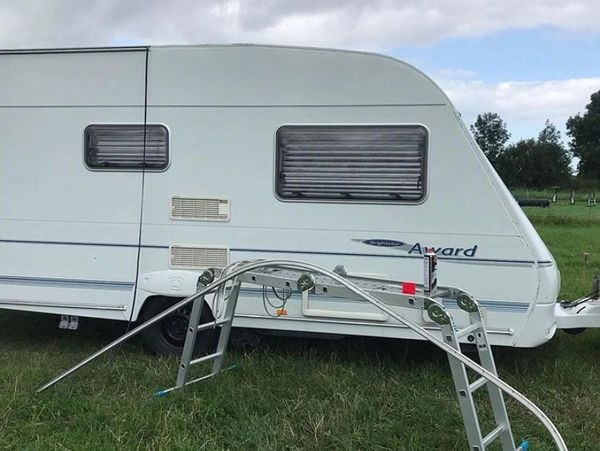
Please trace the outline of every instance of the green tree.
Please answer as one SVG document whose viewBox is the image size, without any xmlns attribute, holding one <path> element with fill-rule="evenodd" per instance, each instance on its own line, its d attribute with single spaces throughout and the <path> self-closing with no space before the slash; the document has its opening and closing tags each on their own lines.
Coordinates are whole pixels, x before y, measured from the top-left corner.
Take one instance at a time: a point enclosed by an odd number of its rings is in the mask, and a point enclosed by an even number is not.
<svg viewBox="0 0 600 451">
<path fill-rule="evenodd" d="M 569 152 L 562 143 L 560 133 L 552 123 L 546 121 L 545 127 L 539 134 L 537 139 L 529 139 L 521 140 L 514 144 L 508 146 L 500 155 L 496 163 L 496 169 L 506 184 L 513 187 L 544 188 L 552 186 L 565 186 L 570 183 L 571 174 L 570 163 L 571 157 Z"/>
<path fill-rule="evenodd" d="M 552 123 L 547 119 L 545 123 L 544 129 L 540 132 L 537 139 L 538 143 L 548 143 L 563 146 L 560 132 L 553 123 Z"/>
<path fill-rule="evenodd" d="M 590 99 L 590 103 L 586 105 L 586 112 L 582 115 L 578 114 L 569 118 L 566 123 L 567 133 L 571 139 L 570 146 L 573 155 L 580 159 L 578 164 L 579 176 L 585 178 L 600 179 L 600 90 L 591 95 Z"/>
<path fill-rule="evenodd" d="M 490 162 L 494 164 L 499 156 L 504 150 L 506 144 L 510 137 L 506 124 L 497 113 L 487 112 L 478 115 L 475 123 L 470 126 L 470 130 L 475 140 Z"/>
</svg>

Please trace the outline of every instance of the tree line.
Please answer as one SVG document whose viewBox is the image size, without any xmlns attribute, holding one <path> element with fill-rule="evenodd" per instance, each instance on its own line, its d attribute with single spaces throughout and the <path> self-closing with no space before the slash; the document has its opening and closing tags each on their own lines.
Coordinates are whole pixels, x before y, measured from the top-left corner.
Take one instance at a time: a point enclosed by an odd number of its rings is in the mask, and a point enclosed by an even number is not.
<svg viewBox="0 0 600 451">
<path fill-rule="evenodd" d="M 552 187 L 569 188 L 580 186 L 598 186 L 600 182 L 600 90 L 591 95 L 590 101 L 582 115 L 578 113 L 567 120 L 566 125 L 567 134 L 570 140 L 566 146 L 563 142 L 556 126 L 547 120 L 543 128 L 535 138 L 522 139 L 515 143 L 507 144 L 510 138 L 507 125 L 497 113 L 490 112 L 479 114 L 470 129 L 477 143 L 503 180 L 509 187 L 532 188 L 548 188 Z M 571 165 L 572 156 L 579 158 L 576 176 L 572 172 Z"/>
</svg>

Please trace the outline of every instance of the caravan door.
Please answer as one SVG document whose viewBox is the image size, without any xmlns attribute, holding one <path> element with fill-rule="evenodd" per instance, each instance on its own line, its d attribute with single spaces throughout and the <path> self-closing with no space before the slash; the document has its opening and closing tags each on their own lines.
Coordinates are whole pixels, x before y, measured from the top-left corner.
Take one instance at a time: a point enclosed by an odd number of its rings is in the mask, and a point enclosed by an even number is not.
<svg viewBox="0 0 600 451">
<path fill-rule="evenodd" d="M 140 170 L 122 163 L 139 153 L 139 127 L 143 130 L 145 103 L 144 87 L 146 49 L 11 52 L 0 52 L 0 205 L 0 308 L 41 311 L 51 313 L 121 319 L 129 318 L 135 280 L 139 229 L 142 174 Z M 136 132 L 128 127 L 132 124 L 139 126 Z"/>
</svg>

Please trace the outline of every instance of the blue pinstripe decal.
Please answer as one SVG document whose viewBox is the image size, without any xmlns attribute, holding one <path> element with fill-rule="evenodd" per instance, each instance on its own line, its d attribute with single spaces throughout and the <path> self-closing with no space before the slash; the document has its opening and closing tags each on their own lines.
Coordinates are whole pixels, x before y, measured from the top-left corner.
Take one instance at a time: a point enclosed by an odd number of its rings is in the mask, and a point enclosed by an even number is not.
<svg viewBox="0 0 600 451">
<path fill-rule="evenodd" d="M 19 244 L 31 244 L 54 245 L 84 246 L 97 247 L 116 247 L 133 248 L 137 248 L 138 244 L 116 243 L 73 242 L 67 241 L 56 241 L 34 240 L 19 240 L 1 239 L 0 243 Z M 154 245 L 143 245 L 140 247 L 145 248 L 168 249 L 170 246 Z"/>
<path fill-rule="evenodd" d="M 422 260 L 424 256 L 417 255 L 376 254 L 356 253 L 331 252 L 323 251 L 308 251 L 290 250 L 268 249 L 231 248 L 231 252 L 249 252 L 272 253 L 298 254 L 317 255 L 335 255 L 346 256 L 369 257 L 398 258 L 418 259 Z M 532 265 L 536 263 L 543 265 L 552 264 L 552 261 L 515 260 L 505 259 L 477 258 L 468 258 L 441 256 L 441 255 L 437 257 L 442 260 L 465 262 L 502 263 L 511 263 Z"/>
<path fill-rule="evenodd" d="M 51 286 L 75 288 L 98 289 L 105 289 L 130 291 L 134 286 L 133 282 L 112 281 L 100 280 L 71 279 L 61 278 L 35 277 L 18 276 L 0 275 L 0 284 L 17 285 L 28 285 Z"/>
<path fill-rule="evenodd" d="M 365 257 L 413 259 L 422 259 L 423 257 L 419 255 L 385 254 L 357 253 L 334 252 L 328 251 L 315 251 L 293 250 L 271 249 L 229 248 L 233 252 L 269 253 L 308 255 L 329 255 L 359 257 Z M 478 258 L 453 257 L 440 255 L 438 258 L 443 261 L 466 263 L 478 263 L 528 265 L 552 266 L 553 262 L 549 260 L 536 261 L 532 260 L 508 259 Z M 0 243 L 33 244 L 56 245 L 88 246 L 97 247 L 114 247 L 137 248 L 137 244 L 115 243 L 68 242 L 54 241 L 7 240 L 3 239 Z M 168 249 L 170 246 L 142 244 L 141 248 L 158 249 Z"/>
</svg>

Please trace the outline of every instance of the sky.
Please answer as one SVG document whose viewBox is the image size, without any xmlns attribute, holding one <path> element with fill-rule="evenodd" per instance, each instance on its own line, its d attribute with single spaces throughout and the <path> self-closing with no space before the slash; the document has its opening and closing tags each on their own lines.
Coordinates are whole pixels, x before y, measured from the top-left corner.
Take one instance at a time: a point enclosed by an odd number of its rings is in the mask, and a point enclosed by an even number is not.
<svg viewBox="0 0 600 451">
<path fill-rule="evenodd" d="M 114 0 L 0 0 L 0 49 L 152 44 L 258 43 L 313 46 L 365 50 L 387 54 L 409 62 L 427 73 L 446 91 L 467 124 L 471 124 L 479 113 L 489 111 L 498 113 L 507 122 L 512 141 L 537 135 L 548 118 L 560 128 L 565 142 L 564 125 L 568 117 L 584 110 L 591 94 L 600 89 L 600 0 L 309 0 Z"/>
</svg>

